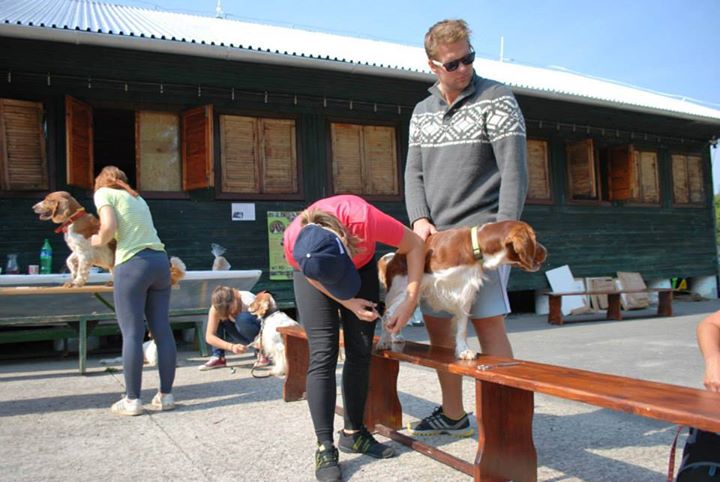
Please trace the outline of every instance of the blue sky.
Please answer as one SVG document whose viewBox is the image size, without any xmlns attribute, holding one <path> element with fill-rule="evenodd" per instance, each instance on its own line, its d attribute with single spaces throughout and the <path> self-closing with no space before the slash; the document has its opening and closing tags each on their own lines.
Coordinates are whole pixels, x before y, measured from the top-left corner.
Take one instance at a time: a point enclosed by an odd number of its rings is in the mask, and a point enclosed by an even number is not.
<svg viewBox="0 0 720 482">
<path fill-rule="evenodd" d="M 541 67 L 557 67 L 691 100 L 720 110 L 720 0 L 606 0 L 599 2 L 568 0 L 445 0 L 441 2 L 364 0 L 363 2 L 276 0 L 253 1 L 220 0 L 227 18 L 348 35 L 420 46 L 428 26 L 444 18 L 464 18 L 473 30 L 473 45 L 480 56 L 498 59 L 500 54 L 500 38 L 504 37 L 504 58 L 508 61 Z M 102 0 L 107 2 L 200 15 L 215 15 L 217 0 Z M 720 160 L 720 148 L 712 150 L 716 193 L 720 189 Z"/>
</svg>

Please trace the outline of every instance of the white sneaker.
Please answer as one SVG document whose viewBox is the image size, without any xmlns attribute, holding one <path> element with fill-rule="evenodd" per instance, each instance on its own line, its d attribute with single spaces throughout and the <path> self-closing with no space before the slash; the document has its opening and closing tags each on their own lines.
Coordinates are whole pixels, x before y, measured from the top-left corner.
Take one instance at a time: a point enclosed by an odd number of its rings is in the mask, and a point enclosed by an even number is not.
<svg viewBox="0 0 720 482">
<path fill-rule="evenodd" d="M 112 413 L 119 415 L 128 416 L 135 416 L 140 415 L 144 413 L 144 409 L 140 400 L 141 399 L 136 399 L 130 400 L 125 396 L 119 401 L 113 404 L 111 408 Z"/>
<path fill-rule="evenodd" d="M 172 393 L 167 394 L 163 394 L 159 392 L 153 397 L 151 404 L 152 407 L 159 410 L 166 411 L 175 409 L 175 404 L 174 397 Z"/>
</svg>

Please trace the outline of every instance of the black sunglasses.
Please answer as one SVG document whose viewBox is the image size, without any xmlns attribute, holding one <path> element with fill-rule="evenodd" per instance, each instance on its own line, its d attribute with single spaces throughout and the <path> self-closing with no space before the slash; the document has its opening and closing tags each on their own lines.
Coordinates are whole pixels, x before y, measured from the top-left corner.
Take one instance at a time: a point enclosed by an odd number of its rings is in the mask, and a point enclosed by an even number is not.
<svg viewBox="0 0 720 482">
<path fill-rule="evenodd" d="M 474 50 L 471 46 L 468 54 L 461 58 L 446 63 L 442 63 L 432 58 L 431 61 L 436 66 L 444 68 L 447 72 L 451 72 L 455 71 L 459 68 L 460 62 L 464 65 L 470 65 L 474 62 L 475 58 L 475 54 Z"/>
</svg>

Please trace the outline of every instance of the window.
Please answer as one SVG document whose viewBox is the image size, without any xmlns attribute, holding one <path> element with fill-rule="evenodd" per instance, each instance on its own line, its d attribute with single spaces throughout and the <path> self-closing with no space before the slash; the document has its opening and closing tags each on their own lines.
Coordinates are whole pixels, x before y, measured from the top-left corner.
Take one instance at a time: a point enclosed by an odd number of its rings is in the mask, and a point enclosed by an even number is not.
<svg viewBox="0 0 720 482">
<path fill-rule="evenodd" d="M 705 201 L 704 174 L 701 156 L 695 155 L 673 154 L 672 159 L 673 193 L 673 200 L 675 204 L 698 205 L 704 205 Z"/>
<path fill-rule="evenodd" d="M 336 194 L 345 194 L 395 196 L 399 194 L 396 130 L 394 126 L 365 125 L 341 123 L 331 123 L 332 192 Z"/>
<path fill-rule="evenodd" d="M 566 153 L 569 183 L 569 191 L 570 199 L 575 200 L 598 200 L 598 189 L 596 177 L 596 168 L 595 164 L 593 142 L 591 138 L 578 141 L 569 141 L 566 145 Z"/>
<path fill-rule="evenodd" d="M 298 170 L 295 120 L 251 117 L 231 115 L 220 115 L 221 186 L 223 192 L 250 194 L 298 194 Z"/>
<path fill-rule="evenodd" d="M 633 150 L 634 174 L 632 193 L 632 200 L 640 203 L 659 204 L 660 200 L 660 194 L 658 176 L 658 170 L 657 153 L 653 151 L 643 151 Z"/>
<path fill-rule="evenodd" d="M 552 199 L 550 187 L 548 164 L 548 146 L 547 141 L 541 140 L 527 139 L 527 146 L 528 171 L 529 179 L 528 202 L 539 201 L 549 201 Z"/>
<path fill-rule="evenodd" d="M 213 186 L 213 159 L 212 106 L 201 106 L 181 113 L 125 110 L 121 109 L 98 109 L 80 100 L 66 96 L 66 138 L 67 180 L 68 184 L 92 190 L 95 176 L 107 165 L 116 165 L 126 173 L 131 184 L 144 193 L 176 192 Z"/>
<path fill-rule="evenodd" d="M 39 102 L 26 101 L 9 99 L 0 99 L 0 190 L 49 190 L 46 154 L 46 139 L 44 127 L 44 113 L 43 104 Z"/>
</svg>

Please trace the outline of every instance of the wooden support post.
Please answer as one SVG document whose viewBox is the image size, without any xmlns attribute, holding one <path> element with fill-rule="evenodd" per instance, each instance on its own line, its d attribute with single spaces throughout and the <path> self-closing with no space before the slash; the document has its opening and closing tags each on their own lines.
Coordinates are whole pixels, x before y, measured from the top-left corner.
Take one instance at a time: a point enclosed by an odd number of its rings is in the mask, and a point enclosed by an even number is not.
<svg viewBox="0 0 720 482">
<path fill-rule="evenodd" d="M 286 334 L 282 334 L 285 342 L 286 362 L 286 371 L 285 380 L 283 386 L 283 400 L 287 402 L 300 400 L 305 398 L 306 382 L 306 377 L 309 364 L 309 349 L 307 339 Z"/>
<path fill-rule="evenodd" d="M 548 321 L 550 324 L 561 325 L 563 324 L 562 305 L 562 297 L 560 296 L 549 295 L 549 304 Z"/>
<path fill-rule="evenodd" d="M 534 392 L 493 383 L 476 380 L 476 413 L 478 429 L 478 448 L 475 460 L 474 473 L 474 480 L 478 482 L 497 482 L 502 481 L 537 482 L 537 456 L 532 437 L 532 423 L 534 407 Z"/>
<path fill-rule="evenodd" d="M 658 308 L 657 313 L 659 316 L 663 316 L 668 317 L 672 316 L 672 301 L 673 293 L 670 289 L 666 291 L 658 291 Z"/>
<path fill-rule="evenodd" d="M 402 409 L 397 392 L 397 381 L 399 370 L 399 361 L 373 356 L 371 359 L 369 379 L 368 397 L 366 401 L 364 417 L 364 422 L 367 428 L 372 431 L 376 424 L 380 424 L 386 427 L 397 430 L 402 427 Z"/>
<path fill-rule="evenodd" d="M 621 308 L 620 295 L 619 293 L 611 293 L 606 296 L 608 296 L 608 300 L 607 319 L 618 320 L 622 320 Z"/>
</svg>

